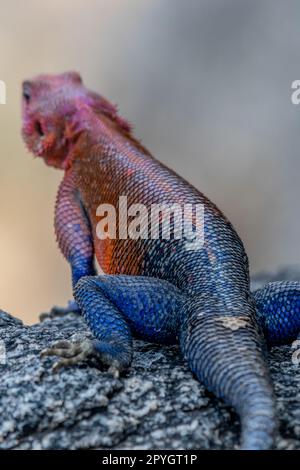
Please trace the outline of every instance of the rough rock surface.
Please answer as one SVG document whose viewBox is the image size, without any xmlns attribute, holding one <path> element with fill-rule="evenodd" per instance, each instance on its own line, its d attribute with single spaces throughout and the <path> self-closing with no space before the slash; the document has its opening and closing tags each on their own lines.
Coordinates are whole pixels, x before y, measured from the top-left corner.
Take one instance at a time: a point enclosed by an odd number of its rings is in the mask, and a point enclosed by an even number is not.
<svg viewBox="0 0 300 470">
<path fill-rule="evenodd" d="M 0 311 L 0 368 L 1 372 L 0 393 L 0 449 L 161 449 L 230 449 L 238 447 L 239 423 L 236 415 L 232 410 L 210 394 L 205 389 L 192 375 L 178 353 L 178 347 L 164 347 L 135 340 L 135 353 L 132 367 L 126 376 L 117 379 L 110 377 L 95 361 L 61 370 L 55 375 L 50 371 L 54 358 L 40 359 L 39 352 L 55 340 L 89 335 L 83 320 L 78 315 L 70 314 L 61 318 L 49 319 L 32 326 L 24 326 L 20 320 Z M 274 349 L 269 354 L 269 362 L 275 386 L 280 427 L 276 447 L 282 449 L 300 449 L 300 366 L 293 365 L 290 345 Z M 266 281 L 278 279 L 300 279 L 300 270 L 286 269 L 273 276 L 266 274 L 257 277 L 253 284 L 255 289 Z"/>
</svg>

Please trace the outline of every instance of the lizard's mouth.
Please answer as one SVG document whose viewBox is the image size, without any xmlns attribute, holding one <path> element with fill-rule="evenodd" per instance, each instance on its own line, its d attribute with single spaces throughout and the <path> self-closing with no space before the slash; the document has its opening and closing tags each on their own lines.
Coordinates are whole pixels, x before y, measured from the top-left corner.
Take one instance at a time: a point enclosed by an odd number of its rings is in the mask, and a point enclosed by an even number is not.
<svg viewBox="0 0 300 470">
<path fill-rule="evenodd" d="M 30 96 L 31 98 L 28 82 L 24 82 L 23 88 L 22 111 L 22 121 L 23 119 L 22 133 L 25 143 L 30 152 L 33 152 L 35 156 L 40 156 L 45 157 L 52 148 L 54 144 L 53 136 L 47 130 L 42 119 L 38 117 L 33 116 L 30 110 Z"/>
<path fill-rule="evenodd" d="M 29 151 L 33 152 L 36 156 L 44 156 L 49 148 L 49 141 L 47 145 L 48 138 L 42 123 L 40 120 L 28 118 L 25 114 L 23 121 L 23 125 L 22 134 L 25 142 L 29 150 Z"/>
<path fill-rule="evenodd" d="M 69 140 L 65 134 L 65 117 L 58 119 L 46 105 L 45 107 L 46 111 L 42 112 L 32 98 L 32 87 L 30 82 L 23 82 L 22 109 L 22 135 L 26 146 L 30 153 L 37 157 L 42 157 L 47 165 L 62 169 L 65 168 L 65 163 L 68 158 L 68 154 L 70 146 Z"/>
<path fill-rule="evenodd" d="M 27 148 L 32 153 L 37 157 L 43 158 L 46 164 L 60 169 L 64 167 L 64 162 L 67 156 L 67 144 L 64 138 L 58 139 L 55 132 L 47 130 L 43 124 L 42 120 L 36 119 L 32 119 L 25 113 L 23 121 L 22 135 Z"/>
</svg>

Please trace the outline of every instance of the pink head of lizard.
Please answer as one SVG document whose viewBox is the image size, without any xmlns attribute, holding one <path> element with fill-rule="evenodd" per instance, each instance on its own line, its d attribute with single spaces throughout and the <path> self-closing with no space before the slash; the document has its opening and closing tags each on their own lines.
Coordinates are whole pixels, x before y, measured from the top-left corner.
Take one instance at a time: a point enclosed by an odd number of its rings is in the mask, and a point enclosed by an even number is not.
<svg viewBox="0 0 300 470">
<path fill-rule="evenodd" d="M 59 75 L 40 75 L 32 79 L 23 82 L 22 114 L 23 119 L 22 134 L 27 147 L 34 155 L 44 158 L 46 164 L 58 168 L 65 169 L 68 156 L 74 142 L 80 132 L 80 128 L 75 127 L 74 122 L 81 122 L 79 114 L 88 108 L 104 114 L 114 121 L 125 132 L 130 132 L 130 125 L 117 114 L 117 108 L 100 95 L 85 88 L 79 74 L 75 72 L 67 72 Z"/>
</svg>

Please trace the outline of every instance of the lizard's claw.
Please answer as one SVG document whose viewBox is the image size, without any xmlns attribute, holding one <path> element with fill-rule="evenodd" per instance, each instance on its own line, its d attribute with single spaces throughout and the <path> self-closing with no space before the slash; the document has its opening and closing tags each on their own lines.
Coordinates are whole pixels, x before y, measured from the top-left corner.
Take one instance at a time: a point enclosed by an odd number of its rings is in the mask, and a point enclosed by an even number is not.
<svg viewBox="0 0 300 470">
<path fill-rule="evenodd" d="M 102 359 L 101 354 L 97 349 L 95 340 L 86 339 L 82 340 L 72 341 L 66 340 L 58 341 L 52 344 L 52 346 L 41 351 L 41 357 L 52 356 L 57 356 L 62 358 L 53 364 L 52 371 L 56 372 L 63 367 L 80 363 L 92 356 L 97 356 L 100 360 Z M 120 363 L 114 359 L 110 364 L 108 371 L 113 377 L 118 378 L 120 374 Z M 107 363 L 105 360 L 101 362 Z"/>
<path fill-rule="evenodd" d="M 44 349 L 41 353 L 41 357 L 50 356 L 58 356 L 62 358 L 54 364 L 52 369 L 55 373 L 62 367 L 77 364 L 83 361 L 96 353 L 93 341 L 86 339 L 82 341 L 78 341 L 74 342 L 65 340 L 54 343 L 51 347 Z"/>
</svg>

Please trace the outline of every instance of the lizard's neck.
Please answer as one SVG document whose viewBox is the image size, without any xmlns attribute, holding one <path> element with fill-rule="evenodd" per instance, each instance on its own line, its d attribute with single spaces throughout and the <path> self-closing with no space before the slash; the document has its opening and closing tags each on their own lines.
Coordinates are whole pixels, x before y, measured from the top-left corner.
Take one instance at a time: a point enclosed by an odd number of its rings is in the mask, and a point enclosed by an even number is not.
<svg viewBox="0 0 300 470">
<path fill-rule="evenodd" d="M 78 109 L 67 127 L 66 133 L 66 137 L 70 142 L 68 154 L 64 163 L 64 169 L 69 169 L 75 158 L 84 158 L 93 148 L 97 147 L 97 154 L 98 158 L 106 158 L 111 152 L 113 146 L 116 153 L 120 155 L 125 152 L 130 148 L 133 153 L 142 157 L 150 157 L 150 153 L 141 145 L 139 141 L 135 139 L 129 131 L 125 131 L 118 123 L 102 113 L 96 111 L 88 106 L 85 106 Z"/>
</svg>

